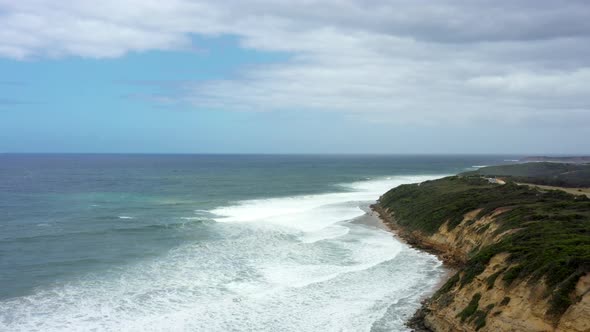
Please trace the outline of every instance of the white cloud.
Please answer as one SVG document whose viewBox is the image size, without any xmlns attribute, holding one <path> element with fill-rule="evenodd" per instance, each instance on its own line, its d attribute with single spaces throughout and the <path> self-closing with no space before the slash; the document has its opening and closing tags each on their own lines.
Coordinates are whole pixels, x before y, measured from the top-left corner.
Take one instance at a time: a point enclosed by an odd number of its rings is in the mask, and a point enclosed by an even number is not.
<svg viewBox="0 0 590 332">
<path fill-rule="evenodd" d="M 590 68 L 584 68 L 573 71 L 565 72 L 533 73 L 529 72 L 516 72 L 503 75 L 486 76 L 476 77 L 468 81 L 475 86 L 486 90 L 493 89 L 502 92 L 520 95 L 529 95 L 532 97 L 542 96 L 547 97 L 566 97 L 575 98 L 579 100 L 588 97 L 589 87 L 585 84 L 590 82 Z"/>
<path fill-rule="evenodd" d="M 308 0 L 298 2 L 272 0 L 242 1 L 126 0 L 80 1 L 0 0 L 0 56 L 17 59 L 77 56 L 100 58 L 122 56 L 127 53 L 150 50 L 179 50 L 192 48 L 190 35 L 237 35 L 242 47 L 264 51 L 289 52 L 293 56 L 285 63 L 245 68 L 238 78 L 185 85 L 173 95 L 175 100 L 199 107 L 261 111 L 289 109 L 341 112 L 354 116 L 361 114 L 368 120 L 386 117 L 402 123 L 453 123 L 492 119 L 515 124 L 554 117 L 581 125 L 590 124 L 590 73 L 590 5 L 583 1 L 440 1 L 434 2 L 414 1 Z M 152 99 L 171 101 L 171 95 Z"/>
</svg>

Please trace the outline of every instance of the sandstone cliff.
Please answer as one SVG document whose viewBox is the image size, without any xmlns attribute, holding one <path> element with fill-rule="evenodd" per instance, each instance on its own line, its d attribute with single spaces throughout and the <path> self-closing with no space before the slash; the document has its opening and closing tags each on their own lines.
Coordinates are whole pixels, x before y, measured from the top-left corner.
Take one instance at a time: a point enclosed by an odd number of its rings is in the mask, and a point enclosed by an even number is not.
<svg viewBox="0 0 590 332">
<path fill-rule="evenodd" d="M 490 251 L 490 257 L 482 262 L 479 267 L 474 267 L 473 257 L 492 247 L 497 246 L 514 234 L 528 229 L 519 227 L 502 227 L 503 223 L 498 221 L 499 216 L 516 207 L 497 207 L 482 213 L 482 208 L 473 209 L 464 214 L 461 220 L 450 225 L 450 220 L 443 221 L 435 232 L 429 232 L 397 222 L 396 211 L 381 204 L 374 207 L 385 221 L 403 238 L 412 244 L 435 253 L 445 261 L 458 267 L 458 272 L 432 297 L 426 301 L 421 311 L 423 325 L 433 331 L 556 331 L 586 332 L 590 331 L 590 275 L 585 264 L 557 284 L 554 280 L 549 287 L 545 277 L 534 278 L 535 274 L 520 273 L 524 265 L 511 258 L 512 253 L 500 250 Z M 566 289 L 564 285 L 573 280 L 573 286 L 562 292 L 567 296 L 565 310 L 559 311 L 555 301 L 560 300 L 555 291 Z"/>
</svg>

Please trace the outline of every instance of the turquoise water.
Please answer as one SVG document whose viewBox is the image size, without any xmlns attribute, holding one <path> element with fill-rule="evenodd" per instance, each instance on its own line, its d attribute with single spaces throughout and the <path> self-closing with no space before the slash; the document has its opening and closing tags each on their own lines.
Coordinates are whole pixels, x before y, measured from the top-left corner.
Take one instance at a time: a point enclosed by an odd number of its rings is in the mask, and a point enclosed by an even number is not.
<svg viewBox="0 0 590 332">
<path fill-rule="evenodd" d="M 421 297 L 435 285 L 444 271 L 436 258 L 409 248 L 381 229 L 356 222 L 365 215 L 366 207 L 388 189 L 402 183 L 417 182 L 459 172 L 474 166 L 502 163 L 514 156 L 315 156 L 219 155 L 0 155 L 0 330 L 15 331 L 93 330 L 120 331 L 224 331 L 263 330 L 274 331 L 405 330 L 403 323 L 416 308 Z"/>
</svg>

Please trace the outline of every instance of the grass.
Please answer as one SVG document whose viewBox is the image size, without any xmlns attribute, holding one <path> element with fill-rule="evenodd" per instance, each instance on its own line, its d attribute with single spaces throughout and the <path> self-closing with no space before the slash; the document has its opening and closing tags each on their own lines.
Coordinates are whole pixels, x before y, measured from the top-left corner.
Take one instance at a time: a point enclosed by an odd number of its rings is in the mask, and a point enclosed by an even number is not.
<svg viewBox="0 0 590 332">
<path fill-rule="evenodd" d="M 461 223 L 466 213 L 478 209 L 482 210 L 475 219 L 497 212 L 501 207 L 503 212 L 497 214 L 494 220 L 498 227 L 496 234 L 511 231 L 496 244 L 480 248 L 471 257 L 461 272 L 461 277 L 449 280 L 438 293 L 449 292 L 456 285 L 463 287 L 484 271 L 492 257 L 500 253 L 508 253 L 510 268 L 487 280 L 488 286 L 492 287 L 499 275 L 508 286 L 525 280 L 532 283 L 544 279 L 547 286 L 551 305 L 548 314 L 558 317 L 572 304 L 572 291 L 580 277 L 590 271 L 590 199 L 584 196 L 575 196 L 559 191 L 542 192 L 534 188 L 518 185 L 510 181 L 503 185 L 492 184 L 478 176 L 474 177 L 456 176 L 427 182 L 417 185 L 404 185 L 387 192 L 380 200 L 381 206 L 394 212 L 394 217 L 397 223 L 410 230 L 417 230 L 426 234 L 434 234 L 446 221 L 451 229 Z"/>
<path fill-rule="evenodd" d="M 571 194 L 578 195 L 584 195 L 590 198 L 590 188 L 586 188 L 570 187 L 572 188 L 553 186 L 541 185 L 526 183 L 517 183 L 520 185 L 524 185 L 536 187 L 542 191 L 558 190 L 566 192 Z"/>
</svg>

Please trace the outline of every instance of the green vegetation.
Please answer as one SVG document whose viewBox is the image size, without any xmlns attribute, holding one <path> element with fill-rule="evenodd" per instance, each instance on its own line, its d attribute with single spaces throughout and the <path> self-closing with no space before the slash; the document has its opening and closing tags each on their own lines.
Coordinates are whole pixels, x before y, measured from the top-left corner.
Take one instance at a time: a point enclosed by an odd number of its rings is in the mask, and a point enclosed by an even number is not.
<svg viewBox="0 0 590 332">
<path fill-rule="evenodd" d="M 504 297 L 502 301 L 500 302 L 500 306 L 504 306 L 508 304 L 510 302 L 511 298 L 509 297 Z"/>
<path fill-rule="evenodd" d="M 446 293 L 456 286 L 455 285 L 459 282 L 460 278 L 459 274 L 456 274 L 450 278 L 439 290 L 435 293 L 434 298 L 436 298 L 441 295 Z"/>
<path fill-rule="evenodd" d="M 396 220 L 400 225 L 431 234 L 437 231 L 440 225 L 448 219 L 451 228 L 459 224 L 463 219 L 464 214 L 477 208 L 484 202 L 485 197 L 481 197 L 481 189 L 492 188 L 498 185 L 489 184 L 486 180 L 477 178 L 469 178 L 450 177 L 434 181 L 426 181 L 419 185 L 413 184 L 400 186 L 382 196 L 380 202 L 383 207 L 392 209 L 395 213 Z"/>
<path fill-rule="evenodd" d="M 492 257 L 500 253 L 508 253 L 510 268 L 487 280 L 488 286 L 493 284 L 500 275 L 505 283 L 509 285 L 525 280 L 532 283 L 544 279 L 548 287 L 551 306 L 548 314 L 558 317 L 572 304 L 571 293 L 580 277 L 590 271 L 590 199 L 584 196 L 575 196 L 559 191 L 542 192 L 527 186 L 519 186 L 511 182 L 504 185 L 492 184 L 479 177 L 466 177 L 456 176 L 412 185 L 404 185 L 389 191 L 380 200 L 381 206 L 393 212 L 396 223 L 410 230 L 417 230 L 426 234 L 434 234 L 444 222 L 448 222 L 449 228 L 453 228 L 462 222 L 466 213 L 480 209 L 476 219 L 495 213 L 496 235 L 510 230 L 498 243 L 480 248 L 472 254 L 457 278 L 453 278 L 438 291 L 437 296 L 449 291 L 458 285 L 462 287 L 470 282 L 484 270 Z"/>
<path fill-rule="evenodd" d="M 517 278 L 522 272 L 523 268 L 520 264 L 509 269 L 504 275 L 502 279 L 506 284 L 507 286 L 511 285 L 513 281 L 517 279 Z"/>
<path fill-rule="evenodd" d="M 504 272 L 504 270 L 503 269 L 497 272 L 496 272 L 488 277 L 486 280 L 487 285 L 489 290 L 493 288 L 496 280 L 500 274 Z"/>
<path fill-rule="evenodd" d="M 486 325 L 486 318 L 490 311 L 494 308 L 494 304 L 491 304 L 486 307 L 485 310 L 479 310 L 479 301 L 481 298 L 481 294 L 476 292 L 473 296 L 469 304 L 457 315 L 463 323 L 466 319 L 469 322 L 474 322 L 475 327 L 476 331 L 480 329 Z"/>
<path fill-rule="evenodd" d="M 498 177 L 506 178 L 518 182 L 531 183 L 541 185 L 568 187 L 590 187 L 590 164 L 580 164 L 545 162 L 535 162 L 531 163 L 517 164 L 484 167 L 474 171 L 467 172 L 460 174 L 463 176 L 475 176 Z"/>
<path fill-rule="evenodd" d="M 489 304 L 486 308 L 486 310 L 477 310 L 474 315 L 473 318 L 476 332 L 477 331 L 484 327 L 486 324 L 486 318 L 490 311 L 494 308 L 494 304 Z"/>
<path fill-rule="evenodd" d="M 462 322 L 476 313 L 477 310 L 479 305 L 479 301 L 481 298 L 481 294 L 479 293 L 475 293 L 477 294 L 474 294 L 470 302 L 456 317 L 460 317 Z"/>
</svg>

